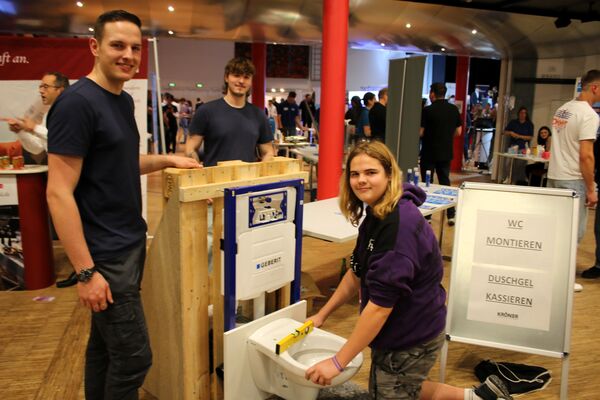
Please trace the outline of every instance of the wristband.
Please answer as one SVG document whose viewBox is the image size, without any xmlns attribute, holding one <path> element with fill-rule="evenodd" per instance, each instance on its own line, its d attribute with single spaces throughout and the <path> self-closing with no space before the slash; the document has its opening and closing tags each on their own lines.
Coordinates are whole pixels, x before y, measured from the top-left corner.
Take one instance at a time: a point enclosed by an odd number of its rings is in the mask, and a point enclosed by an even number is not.
<svg viewBox="0 0 600 400">
<path fill-rule="evenodd" d="M 335 366 L 339 372 L 343 372 L 344 370 L 344 369 L 340 364 L 335 355 L 331 358 Z"/>
</svg>

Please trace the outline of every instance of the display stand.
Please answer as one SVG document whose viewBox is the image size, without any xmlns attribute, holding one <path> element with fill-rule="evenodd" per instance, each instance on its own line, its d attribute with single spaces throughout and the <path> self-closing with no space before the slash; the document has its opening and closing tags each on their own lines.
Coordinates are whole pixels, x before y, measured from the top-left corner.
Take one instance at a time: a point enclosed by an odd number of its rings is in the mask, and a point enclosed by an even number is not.
<svg viewBox="0 0 600 400">
<path fill-rule="evenodd" d="M 47 166 L 35 165 L 27 165 L 21 169 L 0 169 L 0 208 L 1 212 L 0 231 L 2 232 L 0 258 L 3 270 L 15 279 L 14 286 L 30 290 L 42 289 L 53 284 L 55 280 L 52 247 L 49 224 L 49 216 L 46 196 Z"/>
<path fill-rule="evenodd" d="M 562 369 L 560 399 L 567 400 L 570 341 L 576 251 L 579 198 L 573 190 L 538 188 L 466 182 L 459 190 L 457 223 L 453 252 L 453 260 L 446 329 L 446 341 L 442 349 L 439 379 L 444 380 L 449 342 L 458 342 L 558 358 L 562 358 Z M 519 204 L 518 211 L 513 207 Z"/>
<path fill-rule="evenodd" d="M 208 273 L 207 216 L 208 201 L 212 198 L 213 216 L 213 238 L 220 238 L 222 233 L 223 197 L 225 188 L 270 183 L 294 179 L 307 179 L 307 173 L 302 170 L 302 161 L 277 157 L 272 161 L 261 163 L 224 163 L 220 166 L 192 170 L 166 169 L 163 175 L 163 186 L 164 206 L 162 218 L 148 252 L 142 288 L 142 296 L 153 354 L 153 365 L 144 383 L 144 389 L 159 399 L 177 400 L 182 399 L 221 399 L 223 395 L 222 382 L 211 365 L 220 366 L 223 362 L 223 334 L 224 320 L 223 297 L 220 290 L 221 272 L 216 266 Z M 213 240 L 213 266 L 221 265 L 220 240 Z M 212 324 L 212 361 L 210 357 L 209 334 Z M 208 313 L 208 305 L 213 304 L 213 316 L 211 325 Z"/>
</svg>

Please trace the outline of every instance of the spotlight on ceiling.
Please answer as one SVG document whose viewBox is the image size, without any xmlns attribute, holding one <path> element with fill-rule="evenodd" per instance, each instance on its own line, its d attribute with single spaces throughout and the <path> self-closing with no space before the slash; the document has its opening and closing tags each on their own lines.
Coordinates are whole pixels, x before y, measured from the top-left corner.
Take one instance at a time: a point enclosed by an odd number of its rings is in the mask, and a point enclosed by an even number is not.
<svg viewBox="0 0 600 400">
<path fill-rule="evenodd" d="M 571 23 L 571 19 L 565 16 L 559 16 L 554 22 L 555 27 L 558 28 L 563 28 L 569 26 Z"/>
</svg>

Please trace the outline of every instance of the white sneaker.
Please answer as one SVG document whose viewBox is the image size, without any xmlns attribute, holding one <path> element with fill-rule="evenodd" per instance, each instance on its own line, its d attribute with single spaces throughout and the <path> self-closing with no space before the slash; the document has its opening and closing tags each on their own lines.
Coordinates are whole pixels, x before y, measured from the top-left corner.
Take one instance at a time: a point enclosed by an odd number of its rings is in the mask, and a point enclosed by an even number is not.
<svg viewBox="0 0 600 400">
<path fill-rule="evenodd" d="M 575 283 L 574 286 L 574 292 L 581 292 L 583 290 L 583 286 L 581 284 L 577 283 Z"/>
</svg>

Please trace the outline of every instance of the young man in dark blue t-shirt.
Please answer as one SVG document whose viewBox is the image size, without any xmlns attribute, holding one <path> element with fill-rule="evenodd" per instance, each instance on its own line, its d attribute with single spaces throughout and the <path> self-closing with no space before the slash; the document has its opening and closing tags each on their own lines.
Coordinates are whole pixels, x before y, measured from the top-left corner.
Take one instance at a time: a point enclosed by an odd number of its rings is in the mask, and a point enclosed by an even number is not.
<svg viewBox="0 0 600 400">
<path fill-rule="evenodd" d="M 80 302 L 92 311 L 91 331 L 86 354 L 85 381 L 85 399 L 137 399 L 137 393 L 151 364 L 152 357 L 139 292 L 145 256 L 146 225 L 141 214 L 141 191 L 139 175 L 170 166 L 184 168 L 200 167 L 196 161 L 186 157 L 139 155 L 139 134 L 134 117 L 133 98 L 123 90 L 123 84 L 134 76 L 140 64 L 142 44 L 141 23 L 138 17 L 125 11 L 108 11 L 97 19 L 90 49 L 95 59 L 92 72 L 74 84 L 58 98 L 48 116 L 48 182 L 47 197 L 55 227 L 79 281 L 77 288 Z"/>
<path fill-rule="evenodd" d="M 186 144 L 186 155 L 190 157 L 197 157 L 197 151 L 204 142 L 204 153 L 203 162 L 204 166 L 214 166 L 221 161 L 239 160 L 247 162 L 255 162 L 257 146 L 262 162 L 272 159 L 274 154 L 273 143 L 273 135 L 270 129 L 265 113 L 254 105 L 247 102 L 247 96 L 252 86 L 252 77 L 255 71 L 253 64 L 249 60 L 242 58 L 234 58 L 228 62 L 225 68 L 224 79 L 224 97 L 220 99 L 206 103 L 195 112 L 189 129 L 190 135 Z"/>
</svg>

